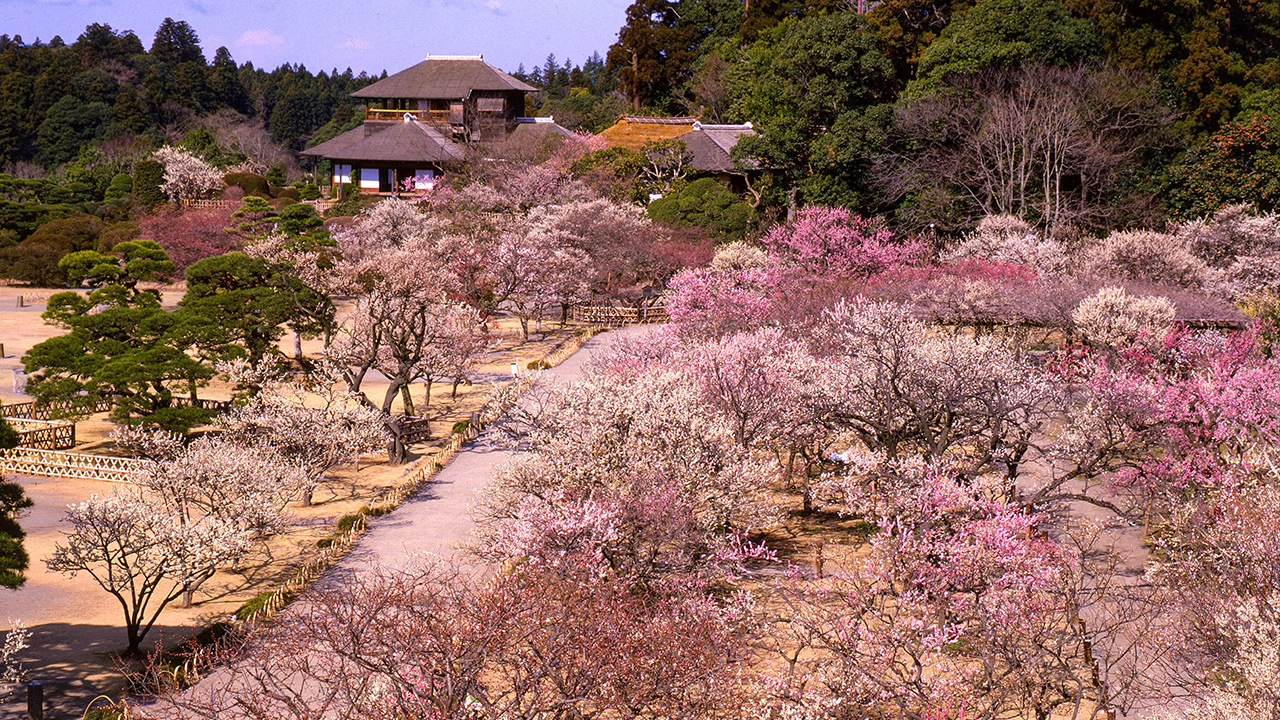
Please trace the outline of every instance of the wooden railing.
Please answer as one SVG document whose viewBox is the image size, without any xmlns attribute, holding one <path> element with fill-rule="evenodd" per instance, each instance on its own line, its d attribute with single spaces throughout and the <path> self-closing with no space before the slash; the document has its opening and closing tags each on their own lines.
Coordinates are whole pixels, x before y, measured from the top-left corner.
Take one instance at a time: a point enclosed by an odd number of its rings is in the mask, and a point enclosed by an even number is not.
<svg viewBox="0 0 1280 720">
<path fill-rule="evenodd" d="M 421 121 L 440 124 L 450 124 L 450 110 L 399 110 L 377 109 L 366 109 L 366 120 L 379 121 L 402 121 L 405 115 L 407 114 Z"/>
<path fill-rule="evenodd" d="M 44 404 L 32 402 L 11 403 L 0 405 L 0 417 L 9 418 L 23 418 L 41 420 L 52 420 L 56 415 L 109 412 L 115 407 L 115 401 L 109 398 L 96 401 L 91 405 L 81 405 L 72 400 L 65 400 Z M 221 412 L 231 407 L 232 403 L 227 401 L 197 398 L 195 405 L 201 409 Z M 192 407 L 192 401 L 187 397 L 171 397 L 170 406 L 176 408 Z"/>
<path fill-rule="evenodd" d="M 61 450 L 74 447 L 76 443 L 75 423 L 71 422 L 43 420 L 20 417 L 6 419 L 19 435 L 19 447 L 36 449 Z"/>
<path fill-rule="evenodd" d="M 218 412 L 224 411 L 232 406 L 233 402 L 227 401 L 198 398 L 194 402 L 195 407 L 206 410 L 210 410 Z M 188 397 L 173 397 L 170 401 L 171 407 L 178 408 L 184 408 L 193 406 L 193 401 Z"/>
<path fill-rule="evenodd" d="M 643 308 L 600 306 L 578 306 L 571 307 L 571 319 L 578 322 L 611 326 L 621 326 L 625 325 L 669 322 L 669 316 L 665 307 L 659 306 Z"/>
<path fill-rule="evenodd" d="M 10 472 L 30 475 L 89 479 L 119 482 L 131 482 L 144 471 L 145 463 L 131 458 L 63 452 L 57 451 L 20 447 L 0 451 L 0 468 Z"/>
</svg>

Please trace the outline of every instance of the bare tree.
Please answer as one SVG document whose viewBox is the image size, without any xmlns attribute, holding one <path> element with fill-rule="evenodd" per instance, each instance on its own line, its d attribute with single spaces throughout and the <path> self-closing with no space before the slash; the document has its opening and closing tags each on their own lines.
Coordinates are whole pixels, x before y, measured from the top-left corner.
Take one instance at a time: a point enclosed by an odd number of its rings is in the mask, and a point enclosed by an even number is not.
<svg viewBox="0 0 1280 720">
<path fill-rule="evenodd" d="M 896 200 L 913 194 L 917 199 L 909 209 L 909 219 L 920 225 L 936 223 L 948 229 L 969 226 L 981 216 L 1006 214 L 1035 219 L 1050 230 L 1069 223 L 1094 226 L 1111 224 L 1127 208 L 1116 200 L 1120 182 L 1143 149 L 1158 146 L 1170 116 L 1157 97 L 1152 80 L 1120 69 L 1027 67 L 960 77 L 945 91 L 914 101 L 899 112 L 897 131 L 901 149 L 884 156 L 878 168 L 879 181 L 889 197 Z"/>
</svg>

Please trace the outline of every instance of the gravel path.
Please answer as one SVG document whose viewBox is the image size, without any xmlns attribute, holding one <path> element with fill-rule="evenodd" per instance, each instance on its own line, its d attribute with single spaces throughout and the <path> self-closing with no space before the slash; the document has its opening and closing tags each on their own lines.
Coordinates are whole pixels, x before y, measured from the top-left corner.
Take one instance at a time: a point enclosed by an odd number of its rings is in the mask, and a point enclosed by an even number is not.
<svg viewBox="0 0 1280 720">
<path fill-rule="evenodd" d="M 369 520 L 369 529 L 359 540 L 348 555 L 328 574 L 339 577 L 368 570 L 376 566 L 391 568 L 403 567 L 422 554 L 433 554 L 447 559 L 458 556 L 461 547 L 468 542 L 474 524 L 471 511 L 496 467 L 515 456 L 516 452 L 500 447 L 496 438 L 486 432 L 452 459 L 432 480 L 389 515 Z M 639 331 L 633 327 L 597 335 L 567 360 L 546 372 L 558 382 L 571 382 L 579 377 L 589 357 L 618 338 Z"/>
</svg>

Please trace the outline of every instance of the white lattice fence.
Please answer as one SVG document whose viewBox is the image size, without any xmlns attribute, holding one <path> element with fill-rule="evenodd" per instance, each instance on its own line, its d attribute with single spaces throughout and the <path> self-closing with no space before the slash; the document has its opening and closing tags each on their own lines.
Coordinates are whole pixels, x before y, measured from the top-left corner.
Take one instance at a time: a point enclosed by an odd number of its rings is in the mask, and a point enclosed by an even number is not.
<svg viewBox="0 0 1280 720">
<path fill-rule="evenodd" d="M 9 472 L 41 476 L 79 478 L 120 482 L 131 482 L 144 471 L 144 463 L 136 459 L 20 447 L 0 451 L 0 467 Z"/>
</svg>

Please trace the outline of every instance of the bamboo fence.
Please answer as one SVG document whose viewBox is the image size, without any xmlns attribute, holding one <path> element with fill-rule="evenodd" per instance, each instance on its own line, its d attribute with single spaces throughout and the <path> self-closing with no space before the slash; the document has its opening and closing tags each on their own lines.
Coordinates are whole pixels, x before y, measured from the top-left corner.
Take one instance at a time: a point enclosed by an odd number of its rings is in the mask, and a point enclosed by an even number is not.
<svg viewBox="0 0 1280 720">
<path fill-rule="evenodd" d="M 670 318 L 665 307 L 659 306 L 642 308 L 624 307 L 575 305 L 571 309 L 571 319 L 577 322 L 610 326 L 621 326 L 638 324 L 661 323 L 669 322 Z"/>
<path fill-rule="evenodd" d="M 9 472 L 40 476 L 79 478 L 117 482 L 131 482 L 144 471 L 145 464 L 141 461 L 131 458 L 65 452 L 24 447 L 0 450 L 0 467 Z"/>
</svg>

